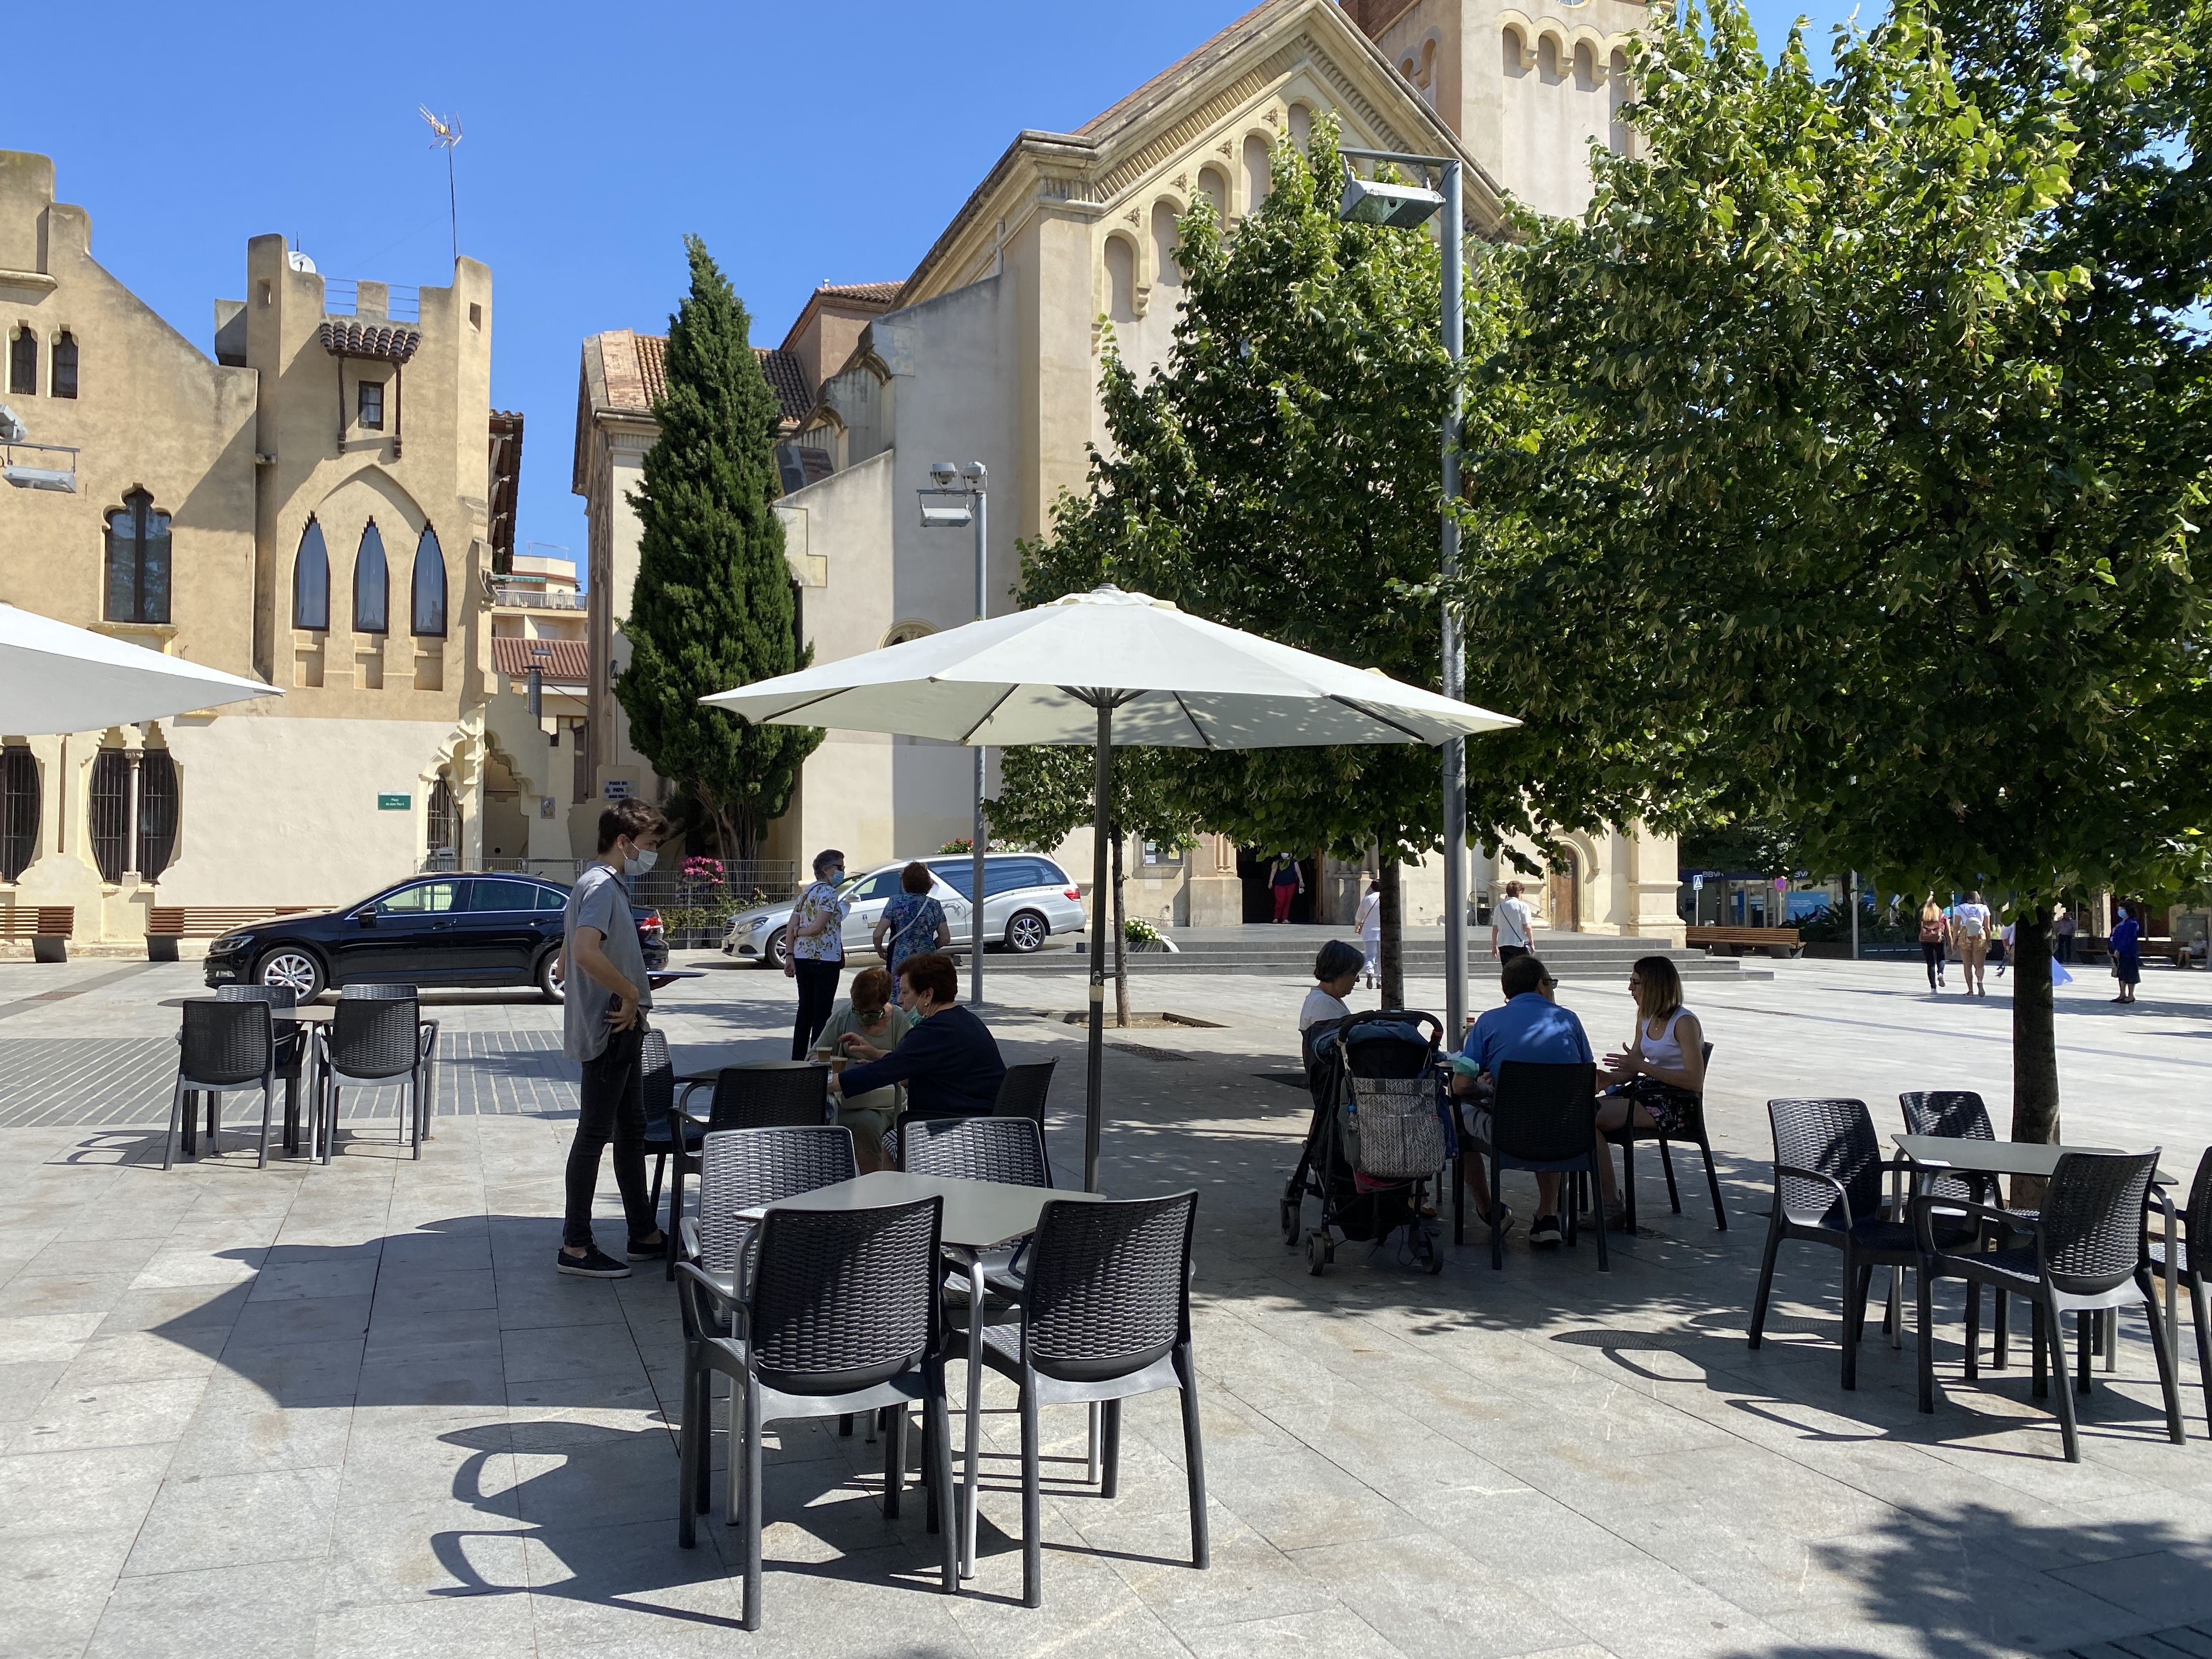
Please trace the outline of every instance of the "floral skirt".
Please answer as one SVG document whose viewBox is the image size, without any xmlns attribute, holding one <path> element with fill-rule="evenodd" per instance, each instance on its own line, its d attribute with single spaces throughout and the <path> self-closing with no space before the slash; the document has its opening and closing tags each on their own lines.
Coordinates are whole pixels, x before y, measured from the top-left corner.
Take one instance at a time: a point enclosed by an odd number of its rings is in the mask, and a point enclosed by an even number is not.
<svg viewBox="0 0 2212 1659">
<path fill-rule="evenodd" d="M 1668 1085 L 1647 1075 L 1637 1076 L 1607 1091 L 1612 1096 L 1625 1097 L 1644 1109 L 1662 1134 L 1681 1135 L 1691 1127 L 1700 1099 L 1697 1094 Z"/>
</svg>

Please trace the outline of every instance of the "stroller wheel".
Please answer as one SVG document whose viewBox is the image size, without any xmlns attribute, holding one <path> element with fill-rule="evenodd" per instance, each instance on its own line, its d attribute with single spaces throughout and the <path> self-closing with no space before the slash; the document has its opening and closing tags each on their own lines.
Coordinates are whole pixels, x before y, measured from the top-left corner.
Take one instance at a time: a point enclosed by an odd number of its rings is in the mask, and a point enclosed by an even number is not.
<svg viewBox="0 0 2212 1659">
<path fill-rule="evenodd" d="M 1301 1204 L 1285 1198 L 1280 1205 L 1280 1218 L 1284 1243 L 1286 1248 L 1294 1248 L 1298 1244 L 1301 1231 Z"/>
<path fill-rule="evenodd" d="M 1322 1275 L 1333 1253 L 1326 1245 L 1323 1233 L 1318 1229 L 1307 1235 L 1305 1243 L 1305 1256 L 1310 1274 L 1317 1277 Z"/>
</svg>

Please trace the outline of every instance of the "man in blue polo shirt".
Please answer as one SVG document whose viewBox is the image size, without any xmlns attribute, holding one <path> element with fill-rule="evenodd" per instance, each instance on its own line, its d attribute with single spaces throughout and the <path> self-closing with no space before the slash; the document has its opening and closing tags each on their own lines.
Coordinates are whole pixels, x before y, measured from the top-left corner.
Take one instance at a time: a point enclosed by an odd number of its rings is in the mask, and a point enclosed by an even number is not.
<svg viewBox="0 0 2212 1659">
<path fill-rule="evenodd" d="M 1452 1093 L 1471 1100 L 1461 1111 L 1464 1129 L 1477 1144 L 1487 1147 L 1492 1127 L 1489 1109 L 1499 1065 L 1507 1060 L 1595 1064 L 1594 1054 L 1578 1017 L 1553 1000 L 1556 982 L 1538 957 L 1523 954 L 1505 963 L 1500 981 L 1507 1002 L 1480 1015 L 1468 1031 L 1461 1054 L 1453 1060 Z M 1542 1247 L 1557 1247 L 1564 1238 L 1559 1216 L 1559 1175 L 1538 1173 L 1539 1212 L 1531 1227 L 1530 1243 Z M 1480 1153 L 1469 1152 L 1466 1164 L 1468 1182 L 1486 1211 L 1490 1191 Z M 1502 1230 L 1511 1227 L 1511 1212 L 1504 1210 L 1497 1224 Z"/>
</svg>

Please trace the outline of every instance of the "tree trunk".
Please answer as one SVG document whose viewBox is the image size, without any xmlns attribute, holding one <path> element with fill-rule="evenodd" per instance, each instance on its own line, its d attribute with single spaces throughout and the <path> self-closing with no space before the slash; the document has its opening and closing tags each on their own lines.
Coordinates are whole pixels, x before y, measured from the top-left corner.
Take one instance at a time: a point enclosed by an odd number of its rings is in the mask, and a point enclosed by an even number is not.
<svg viewBox="0 0 2212 1659">
<path fill-rule="evenodd" d="M 1393 1010 L 1406 1006 L 1402 957 L 1402 915 L 1401 869 L 1395 857 L 1384 856 L 1379 865 L 1380 921 L 1379 971 L 1381 1006 Z"/>
<path fill-rule="evenodd" d="M 1127 943 L 1122 866 L 1122 839 L 1117 824 L 1112 828 L 1111 865 L 1113 946 L 1117 1027 L 1127 1028 L 1131 1022 L 1127 975 Z"/>
<path fill-rule="evenodd" d="M 2059 1085 L 2056 1050 L 2049 908 L 2041 906 L 2017 919 L 2008 970 L 2013 981 L 2013 1056 L 2014 1073 L 2011 1139 L 2017 1142 L 2051 1144 L 2059 1140 Z M 2024 1206 L 2040 1204 L 2044 1181 L 2036 1177 L 2014 1177 L 2012 1201 Z"/>
</svg>

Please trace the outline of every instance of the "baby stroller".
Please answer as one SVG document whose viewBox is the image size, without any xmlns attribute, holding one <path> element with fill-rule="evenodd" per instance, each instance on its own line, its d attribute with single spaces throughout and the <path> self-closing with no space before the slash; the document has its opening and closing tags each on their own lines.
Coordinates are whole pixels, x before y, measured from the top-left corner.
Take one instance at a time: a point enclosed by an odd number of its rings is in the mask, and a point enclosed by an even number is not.
<svg viewBox="0 0 2212 1659">
<path fill-rule="evenodd" d="M 1424 1213 L 1429 1185 L 1451 1156 L 1450 1119 L 1439 1107 L 1441 1024 L 1433 1015 L 1416 1011 L 1389 1010 L 1355 1015 L 1310 1030 L 1305 1048 L 1315 1111 L 1301 1154 L 1280 1203 L 1285 1245 L 1295 1248 L 1303 1237 L 1309 1271 L 1318 1277 L 1334 1260 L 1338 1238 L 1381 1244 L 1401 1227 L 1413 1260 L 1431 1275 L 1442 1268 L 1437 1221 Z M 1310 1232 L 1303 1231 L 1302 1204 L 1310 1194 L 1322 1204 L 1319 1223 Z"/>
</svg>

